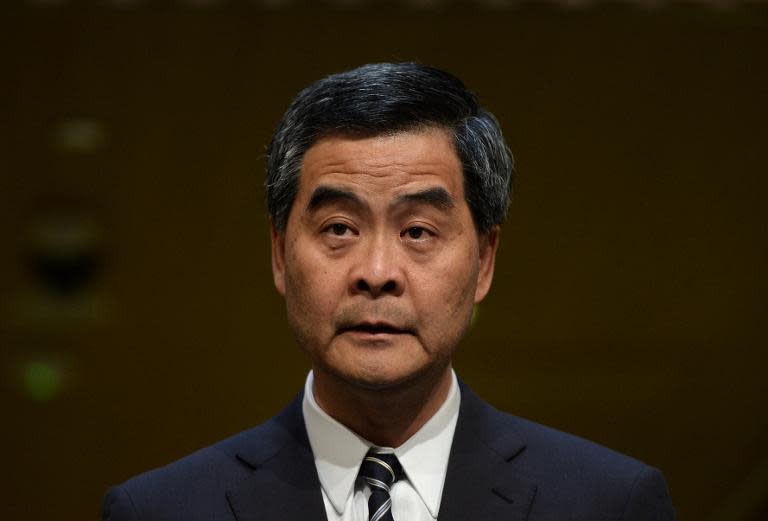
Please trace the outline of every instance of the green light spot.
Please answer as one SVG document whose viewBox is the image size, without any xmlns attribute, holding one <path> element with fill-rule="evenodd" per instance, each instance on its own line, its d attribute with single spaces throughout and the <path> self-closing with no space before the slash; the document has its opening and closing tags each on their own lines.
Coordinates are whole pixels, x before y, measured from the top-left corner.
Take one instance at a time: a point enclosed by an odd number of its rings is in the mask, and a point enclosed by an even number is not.
<svg viewBox="0 0 768 521">
<path fill-rule="evenodd" d="M 48 401 L 55 397 L 59 390 L 61 385 L 61 376 L 59 368 L 52 364 L 47 362 L 28 362 L 23 369 L 23 381 L 25 390 L 29 397 L 36 401 L 41 402 Z"/>
<path fill-rule="evenodd" d="M 478 318 L 479 310 L 479 305 L 475 304 L 472 311 L 470 322 L 470 329 L 472 326 L 473 328 L 476 323 Z"/>
</svg>

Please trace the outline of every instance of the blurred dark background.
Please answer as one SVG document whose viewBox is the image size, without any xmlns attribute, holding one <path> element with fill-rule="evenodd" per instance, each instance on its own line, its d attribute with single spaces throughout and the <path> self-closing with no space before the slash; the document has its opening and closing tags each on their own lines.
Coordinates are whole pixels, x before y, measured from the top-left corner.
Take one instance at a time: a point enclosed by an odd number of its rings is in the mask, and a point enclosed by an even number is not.
<svg viewBox="0 0 768 521">
<path fill-rule="evenodd" d="M 481 395 L 500 408 L 595 440 L 663 469 L 681 520 L 768 520 L 768 436 L 765 321 L 768 304 L 768 183 L 766 179 L 768 6 L 762 2 L 569 1 L 553 2 L 406 0 L 251 1 L 30 0 L 4 3 L 0 14 L 2 130 L 0 136 L 0 359 L 2 374 L 3 520 L 96 520 L 106 487 L 267 419 L 289 401 L 302 384 L 309 365 L 291 340 L 281 300 L 272 287 L 263 189 L 264 151 L 276 120 L 299 89 L 317 78 L 367 62 L 415 60 L 445 68 L 462 78 L 500 119 L 518 164 L 515 196 L 505 229 L 494 287 L 456 358 L 457 372 Z"/>
</svg>

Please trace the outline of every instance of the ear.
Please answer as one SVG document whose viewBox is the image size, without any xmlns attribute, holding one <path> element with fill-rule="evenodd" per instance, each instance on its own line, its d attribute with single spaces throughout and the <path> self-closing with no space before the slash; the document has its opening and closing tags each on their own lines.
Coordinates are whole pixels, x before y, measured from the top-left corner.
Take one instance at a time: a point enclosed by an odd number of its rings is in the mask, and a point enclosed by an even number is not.
<svg viewBox="0 0 768 521">
<path fill-rule="evenodd" d="M 477 304 L 485 298 L 490 289 L 494 273 L 495 257 L 499 242 L 500 230 L 499 226 L 494 226 L 491 230 L 485 233 L 481 233 L 479 237 L 479 269 L 474 302 Z"/>
<path fill-rule="evenodd" d="M 274 283 L 277 290 L 282 296 L 285 296 L 285 233 L 278 230 L 272 221 L 270 224 L 271 250 L 271 256 L 273 276 Z"/>
</svg>

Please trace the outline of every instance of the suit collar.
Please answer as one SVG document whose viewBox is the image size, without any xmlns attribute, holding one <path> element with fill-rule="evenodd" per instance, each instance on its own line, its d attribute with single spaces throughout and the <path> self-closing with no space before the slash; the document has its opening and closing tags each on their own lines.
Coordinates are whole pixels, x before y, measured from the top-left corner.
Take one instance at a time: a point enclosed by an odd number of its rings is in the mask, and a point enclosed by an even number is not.
<svg viewBox="0 0 768 521">
<path fill-rule="evenodd" d="M 318 478 L 302 417 L 301 406 L 301 394 L 283 412 L 259 428 L 257 432 L 247 437 L 236 449 L 237 458 L 255 470 L 249 477 L 226 494 L 237 521 L 294 521 L 298 519 L 326 519 L 325 510 Z"/>
<path fill-rule="evenodd" d="M 237 458 L 250 467 L 257 469 L 274 456 L 286 445 L 295 445 L 299 450 L 304 449 L 311 451 L 304 423 L 301 404 L 303 399 L 303 391 L 284 409 L 280 413 L 261 425 L 234 438 L 228 450 L 234 452 Z"/>
<path fill-rule="evenodd" d="M 517 472 L 513 461 L 516 456 L 525 449 L 525 443 L 515 430 L 510 417 L 500 413 L 481 400 L 462 382 L 461 386 L 462 402 L 450 457 L 439 517 L 439 521 L 457 521 L 468 519 L 475 521 L 500 519 L 522 521 L 526 519 L 537 487 L 533 481 Z"/>
</svg>

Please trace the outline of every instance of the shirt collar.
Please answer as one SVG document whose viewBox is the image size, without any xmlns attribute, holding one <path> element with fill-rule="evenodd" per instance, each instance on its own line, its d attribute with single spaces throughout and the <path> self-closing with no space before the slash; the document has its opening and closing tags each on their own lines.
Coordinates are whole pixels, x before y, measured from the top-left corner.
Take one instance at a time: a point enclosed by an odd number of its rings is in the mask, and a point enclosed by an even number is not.
<svg viewBox="0 0 768 521">
<path fill-rule="evenodd" d="M 312 449 L 321 486 L 337 513 L 342 514 L 348 498 L 352 493 L 362 459 L 373 444 L 358 435 L 328 415 L 315 401 L 313 391 L 313 375 L 311 370 L 306 380 L 302 406 L 307 433 Z M 449 455 L 459 411 L 460 397 L 456 376 L 452 371 L 451 387 L 443 404 L 421 429 L 394 451 L 405 472 L 405 476 L 424 502 L 432 517 L 437 518 L 445 479 Z"/>
</svg>

